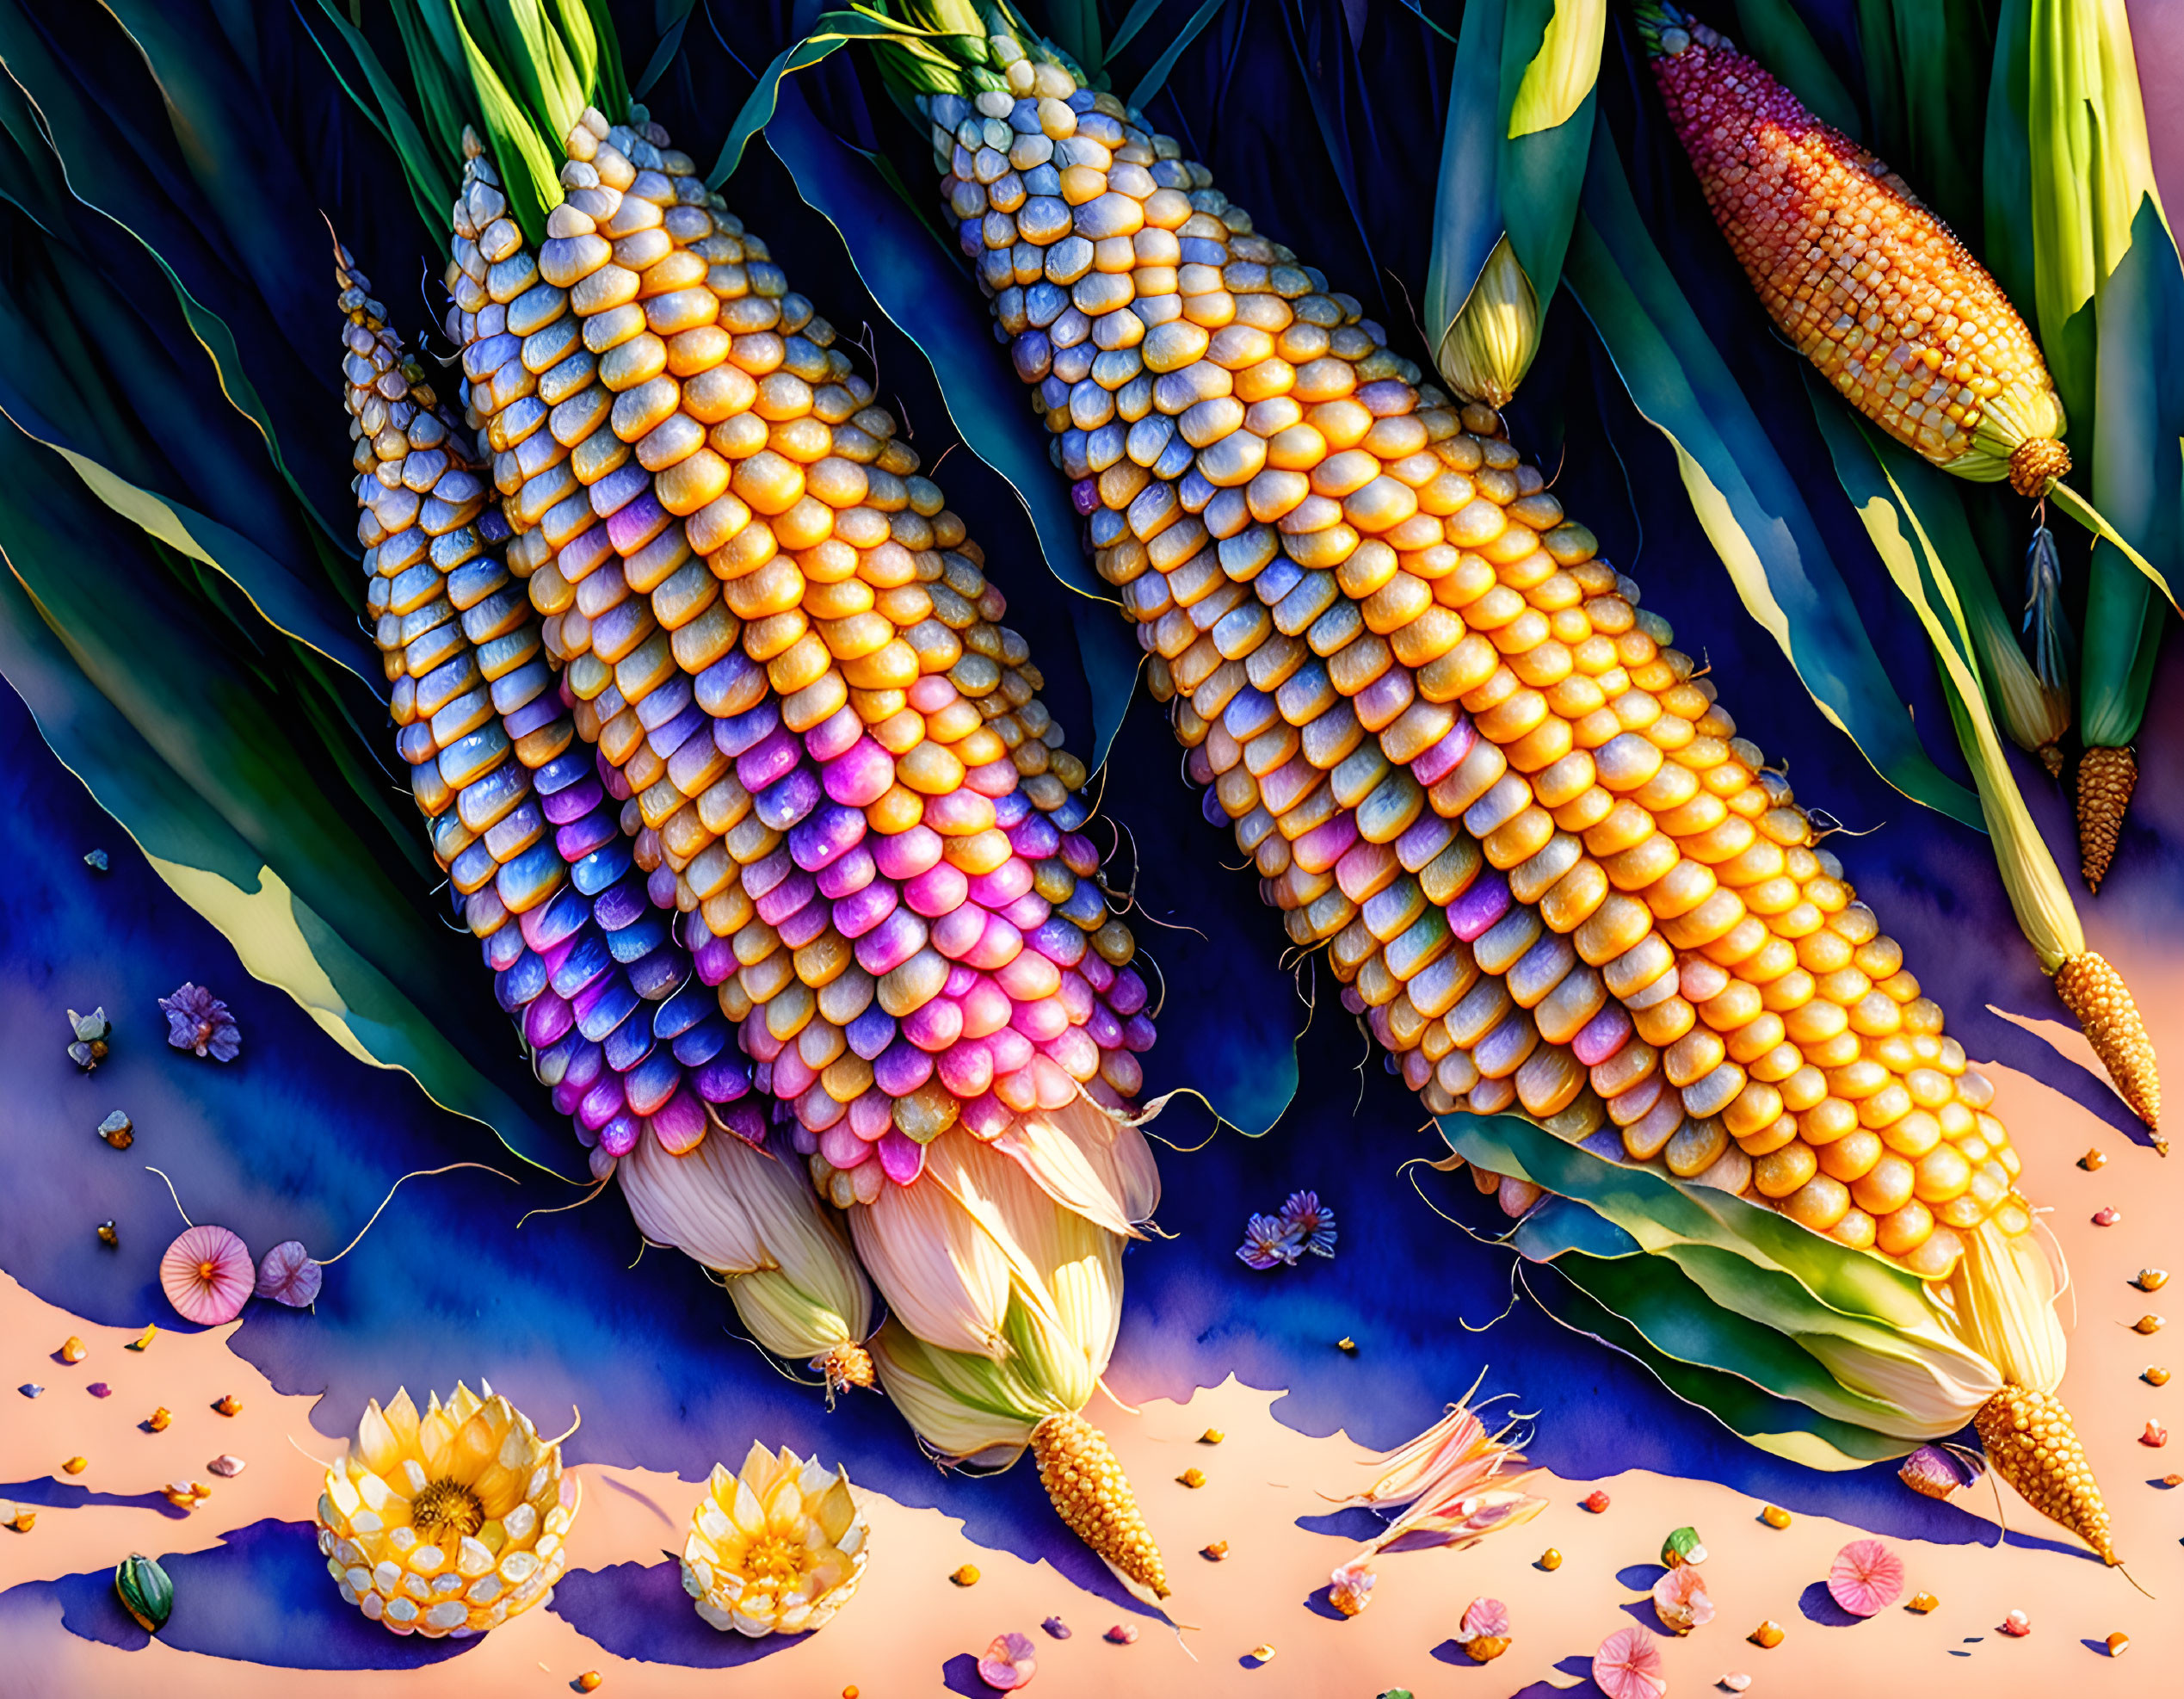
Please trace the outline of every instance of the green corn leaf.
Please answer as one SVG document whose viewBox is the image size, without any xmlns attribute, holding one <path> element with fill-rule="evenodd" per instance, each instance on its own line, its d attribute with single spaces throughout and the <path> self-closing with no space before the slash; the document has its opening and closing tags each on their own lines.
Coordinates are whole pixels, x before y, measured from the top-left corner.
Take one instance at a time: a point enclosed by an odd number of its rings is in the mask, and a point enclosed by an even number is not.
<svg viewBox="0 0 2184 1699">
<path fill-rule="evenodd" d="M 682 40 L 698 0 L 662 0 L 659 21 L 661 27 L 659 42 L 633 89 L 634 97 L 642 99 L 679 55 Z"/>
<path fill-rule="evenodd" d="M 1181 55 L 1221 11 L 1227 0 L 1204 0 L 1130 93 L 1125 102 L 1131 110 L 1140 110 L 1158 95 Z"/>
<path fill-rule="evenodd" d="M 1107 585 L 1088 568 L 1080 543 L 1078 521 L 1064 485 L 1041 451 L 1043 433 L 1031 429 L 1021 386 L 992 338 L 988 319 L 905 200 L 891 191 L 861 156 L 827 133 L 795 88 L 785 90 L 767 136 L 803 195 L 839 232 L 859 279 L 880 309 L 931 361 L 953 423 L 967 447 L 1008 482 L 1032 520 L 1049 569 L 1070 590 L 1079 652 L 1091 691 L 1095 727 L 1087 765 L 1101 765 L 1130 701 L 1141 658 Z"/>
<path fill-rule="evenodd" d="M 1565 269 L 1568 281 L 1639 411 L 1674 446 L 1686 491 L 1749 611 L 1777 640 L 1823 714 L 1853 739 L 1878 774 L 1911 799 L 1976 828 L 1983 824 L 1977 798 L 1941 772 L 1921 745 L 1907 708 L 1873 648 L 1851 597 L 1792 479 L 1643 226 L 1611 139 L 1596 134 L 1581 218 Z"/>
<path fill-rule="evenodd" d="M 558 176 L 563 159 L 560 137 L 547 137 L 536 114 L 503 80 L 491 60 L 459 15 L 456 20 L 484 135 L 496 163 L 511 210 L 527 240 L 534 245 L 544 240 L 546 215 L 562 199 Z"/>
<path fill-rule="evenodd" d="M 1499 404 L 1513 392 L 1537 350 L 1543 306 L 1558 287 L 1576 213 L 1592 134 L 1605 8 L 1589 0 L 1478 0 L 1465 8 L 1451 80 L 1422 318 L 1439 369 L 1458 391 Z"/>
<path fill-rule="evenodd" d="M 1555 0 L 1552 18 L 1546 25 L 1536 54 L 1526 66 L 1513 102 L 1505 136 L 1513 140 L 1566 124 L 1592 95 L 1597 78 L 1605 31 L 1606 0 Z"/>
<path fill-rule="evenodd" d="M 1512 1238 L 1523 1254 L 1548 1260 L 1576 1247 L 1596 1257 L 1646 1257 L 1670 1263 L 1702 1291 L 1712 1304 L 1794 1342 L 1826 1368 L 1832 1387 L 1822 1413 L 1880 1424 L 1901 1437 L 1931 1437 L 1954 1430 L 1993 1389 L 1992 1366 L 1951 1338 L 1915 1277 L 1727 1193 L 1676 1182 L 1648 1170 L 1612 1162 L 1516 1116 L 1440 1116 L 1439 1130 L 1452 1149 L 1484 1170 L 1525 1178 L 1599 1216 L 1597 1225 L 1561 1210 L 1530 1231 L 1521 1222 Z"/>
<path fill-rule="evenodd" d="M 308 31 L 349 99 L 387 141 L 400 163 L 424 228 L 441 237 L 455 194 L 455 182 L 445 166 L 451 154 L 459 157 L 460 136 L 437 145 L 429 141 L 399 90 L 361 33 L 349 20 L 336 0 L 319 0 L 320 6 L 358 65 L 369 99 L 359 92 L 316 29 Z M 416 65 L 415 75 L 423 88 L 436 66 Z M 435 111 L 435 103 L 427 99 L 427 112 Z"/>
<path fill-rule="evenodd" d="M 1854 416 L 1808 371 L 1807 388 L 1839 478 L 1895 584 L 1924 629 L 1935 652 L 1961 746 L 1977 787 L 1991 845 L 2021 928 L 2050 973 L 2087 948 L 2079 917 L 2053 857 L 2027 809 L 1978 678 L 1965 598 L 1992 589 L 1957 495 L 1942 473 Z"/>
<path fill-rule="evenodd" d="M 773 59 L 741 108 L 706 180 L 709 187 L 719 188 L 735 171 L 750 140 L 773 121 L 780 102 L 782 77 L 817 64 L 848 42 L 857 40 L 885 45 L 901 53 L 947 63 L 922 38 L 926 33 L 887 18 L 854 11 L 832 11 L 821 15 L 810 32 Z"/>
<path fill-rule="evenodd" d="M 1946 222 L 1967 236 L 1976 232 L 1982 202 L 1978 151 L 1986 100 L 1985 77 L 1992 37 L 1986 11 L 1978 0 L 1858 0 L 1859 33 L 1869 102 L 1875 120 L 1869 143 Z"/>
<path fill-rule="evenodd" d="M 2164 610 L 2145 571 L 2151 565 L 2163 593 L 2184 550 L 2184 365 L 2180 365 L 2180 317 L 2184 315 L 2184 274 L 2156 182 L 2129 19 L 2121 0 L 2005 0 L 1999 19 L 1985 137 L 1985 200 L 1990 258 L 1997 276 L 2031 318 L 2070 420 L 2070 444 L 2091 495 L 2090 510 L 2064 489 L 2058 502 L 2098 535 L 2089 564 L 2080 677 L 2082 732 L 2088 745 L 2121 747 L 2134 740 L 2143 720 Z"/>
<path fill-rule="evenodd" d="M 334 803 L 345 774 L 318 745 L 307 716 L 237 658 L 223 630 L 157 559 L 160 546 L 102 507 L 56 458 L 8 426 L 0 432 L 0 670 L 30 707 L 49 745 L 140 846 L 163 878 L 230 940 L 248 972 L 291 995 L 346 1051 L 371 1064 L 409 1072 L 441 1105 L 490 1124 L 516 1154 L 546 1167 L 571 1161 L 571 1146 L 465 1056 L 507 1053 L 446 993 L 447 950 L 468 951 L 410 904 L 406 868 L 398 885 Z M 87 551 L 101 563 L 96 575 L 80 570 Z"/>
<path fill-rule="evenodd" d="M 1632 1357 L 1675 1397 L 1706 1412 L 1755 1447 L 1808 1467 L 1840 1472 L 1905 1454 L 1914 1446 L 1895 1436 L 1824 1417 L 1807 1406 L 1768 1393 L 1752 1369 L 1765 1372 L 1776 1355 L 1796 1350 L 1774 1334 L 1749 1338 L 1738 1318 L 1712 1305 L 1674 1269 L 1649 1269 L 1639 1292 L 1627 1288 L 1640 1277 L 1628 1264 L 1601 1264 L 1576 1255 L 1521 1272 L 1526 1289 L 1558 1323 Z M 1621 1310 L 1636 1311 L 1650 1299 L 1647 1314 L 1664 1316 L 1675 1327 L 1686 1355 L 1674 1356 L 1658 1348 Z"/>
</svg>

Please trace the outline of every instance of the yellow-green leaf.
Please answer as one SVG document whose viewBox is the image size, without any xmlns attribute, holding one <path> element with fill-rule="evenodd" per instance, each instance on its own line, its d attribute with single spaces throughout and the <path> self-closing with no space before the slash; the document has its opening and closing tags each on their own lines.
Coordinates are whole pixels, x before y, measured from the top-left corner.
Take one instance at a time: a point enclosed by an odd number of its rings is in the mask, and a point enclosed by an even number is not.
<svg viewBox="0 0 2184 1699">
<path fill-rule="evenodd" d="M 1511 140 L 1560 126 L 1573 116 L 1595 87 L 1601 60 L 1607 7 L 1604 0 L 1555 0 L 1555 9 L 1536 55 L 1525 70 L 1512 109 L 1507 135 Z"/>
</svg>

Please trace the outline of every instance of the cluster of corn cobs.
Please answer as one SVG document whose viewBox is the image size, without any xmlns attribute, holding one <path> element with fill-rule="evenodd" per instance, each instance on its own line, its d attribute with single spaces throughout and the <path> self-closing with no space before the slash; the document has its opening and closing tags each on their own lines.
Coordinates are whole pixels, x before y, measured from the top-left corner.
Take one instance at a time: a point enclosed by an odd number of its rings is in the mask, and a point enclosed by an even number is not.
<svg viewBox="0 0 2184 1699">
<path fill-rule="evenodd" d="M 1522 1108 L 1576 1140 L 1613 1121 L 1623 1156 L 1767 1201 L 1806 1226 L 1937 1279 L 1957 1267 L 1967 1231 L 1991 1217 L 2009 1234 L 2031 1225 L 1991 1097 L 1789 794 L 1652 618 L 1480 408 L 1458 411 L 1322 275 L 1262 236 L 1172 140 L 1129 121 L 1119 104 L 1041 63 L 1019 92 L 930 99 L 944 195 L 1088 518 L 1100 573 L 1120 590 L 1192 763 L 1299 943 L 1323 942 L 1348 995 L 1434 1109 Z"/>
<path fill-rule="evenodd" d="M 1039 677 L 956 519 L 821 322 L 677 153 L 605 123 L 577 131 L 568 189 L 538 255 L 526 249 L 483 158 L 472 158 L 455 215 L 454 309 L 470 400 L 515 532 L 506 565 L 527 582 L 534 652 L 565 738 L 581 738 L 584 811 L 555 810 L 556 846 L 573 869 L 597 858 L 644 875 L 616 888 L 664 938 L 676 911 L 697 979 L 661 1007 L 669 1028 L 688 1015 L 714 1103 L 731 1101 L 752 1082 L 726 1041 L 733 1022 L 762 1092 L 792 1106 L 822 1186 L 843 1205 L 918 1175 L 924 1145 L 956 1120 L 990 1137 L 1015 1112 L 1064 1105 L 1083 1087 L 1118 1107 L 1140 1084 L 1135 1055 L 1153 1040 L 1128 929 L 1107 913 L 1073 789 L 1084 776 L 1035 694 Z M 668 1150 L 688 1150 L 706 1131 L 636 1100 L 601 1116 L 618 1076 L 611 1048 L 589 1040 L 543 1063 L 608 1157 L 630 1150 L 645 1118 Z"/>
</svg>

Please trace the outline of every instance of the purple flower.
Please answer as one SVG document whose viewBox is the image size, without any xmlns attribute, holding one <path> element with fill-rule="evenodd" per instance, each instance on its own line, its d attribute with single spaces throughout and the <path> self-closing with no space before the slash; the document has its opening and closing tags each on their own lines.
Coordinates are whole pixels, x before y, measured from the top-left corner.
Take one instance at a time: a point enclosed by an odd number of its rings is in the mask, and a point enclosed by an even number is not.
<svg viewBox="0 0 2184 1699">
<path fill-rule="evenodd" d="M 1287 1225 L 1300 1249 L 1331 1259 L 1338 1234 L 1333 1210 L 1320 1201 L 1315 1190 L 1294 1191 L 1285 1203 L 1280 1219 Z"/>
<path fill-rule="evenodd" d="M 240 1030 L 227 1006 L 207 990 L 188 981 L 170 996 L 158 1000 L 169 1022 L 168 1041 L 174 1047 L 194 1051 L 199 1057 L 209 1056 L 222 1062 L 232 1061 L 240 1052 Z"/>
<path fill-rule="evenodd" d="M 1301 1250 L 1295 1230 L 1282 1216 L 1253 1214 L 1247 1226 L 1244 1240 L 1235 1254 L 1254 1270 L 1264 1270 L 1296 1263 Z"/>
</svg>

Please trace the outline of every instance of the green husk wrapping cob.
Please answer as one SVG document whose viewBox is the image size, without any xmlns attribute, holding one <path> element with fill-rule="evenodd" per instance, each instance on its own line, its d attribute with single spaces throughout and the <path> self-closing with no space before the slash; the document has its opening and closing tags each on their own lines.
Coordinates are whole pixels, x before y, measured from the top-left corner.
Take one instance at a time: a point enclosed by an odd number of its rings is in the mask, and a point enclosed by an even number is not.
<svg viewBox="0 0 2184 1699">
<path fill-rule="evenodd" d="M 1039 677 L 957 519 L 824 323 L 639 108 L 617 127 L 585 102 L 589 87 L 563 90 L 497 150 L 526 173 L 514 196 L 476 137 L 466 137 L 448 276 L 471 412 L 517 534 L 509 549 L 579 735 L 596 741 L 595 782 L 615 800 L 655 910 L 681 911 L 696 983 L 755 1063 L 750 1080 L 837 1206 L 898 1320 L 956 1387 L 995 1388 L 982 1411 L 915 1391 L 904 1407 L 938 1450 L 1074 1458 L 1107 1481 L 1111 1515 L 1087 1519 L 1073 1475 L 1052 1474 L 1058 1509 L 1133 1581 L 1163 1593 L 1167 1579 L 1104 1441 L 1079 1414 L 1107 1362 L 1120 1314 L 1120 1249 L 1157 1202 L 1157 1174 L 1127 1109 L 1152 1032 L 1128 930 L 1106 910 L 1076 788 L 1084 776 L 1036 695 Z M 733 1175 L 665 1135 L 645 1146 L 620 1128 L 610 1157 L 637 1213 L 697 1255 L 690 1228 Z M 549 145 L 561 164 L 548 176 L 533 156 Z"/>
<path fill-rule="evenodd" d="M 2051 1392 L 2064 1352 L 2014 1157 L 1978 1078 L 1790 795 L 1637 597 L 1505 440 L 1490 410 L 1448 405 L 1326 279 L 1262 238 L 1174 143 L 1078 81 L 1058 52 L 998 16 L 951 90 L 925 94 L 943 193 L 1087 518 L 1098 570 L 1120 590 L 1214 817 L 1232 822 L 1296 942 L 1317 945 L 1434 1111 L 1523 1109 L 1565 1140 L 1604 1138 L 1621 1162 L 1657 1165 L 1663 1209 L 1691 1183 L 1750 1197 L 1728 1212 L 1743 1259 L 1766 1220 L 1823 1273 L 1885 1257 L 1894 1284 L 1871 1327 L 1791 1327 L 1731 1278 L 1707 1288 L 1712 1302 L 1786 1330 L 1895 1443 L 1953 1430 L 2009 1386 Z M 2087 1513 L 2073 1526 L 2109 1555 L 2106 1521 Z"/>
</svg>

